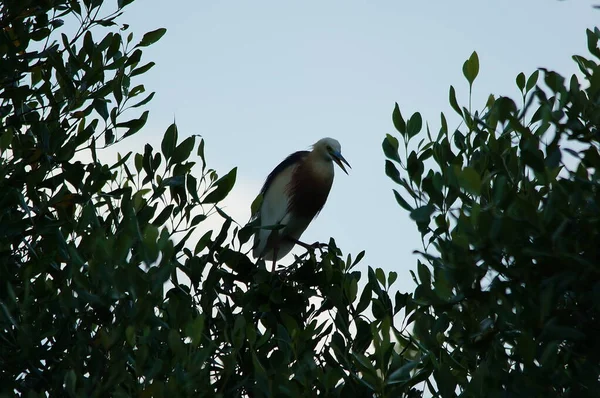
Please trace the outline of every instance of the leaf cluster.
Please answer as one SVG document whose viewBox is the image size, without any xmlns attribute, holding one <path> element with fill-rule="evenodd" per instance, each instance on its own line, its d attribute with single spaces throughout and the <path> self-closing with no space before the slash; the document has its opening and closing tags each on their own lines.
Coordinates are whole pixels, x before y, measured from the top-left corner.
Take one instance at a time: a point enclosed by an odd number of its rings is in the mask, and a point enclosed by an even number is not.
<svg viewBox="0 0 600 398">
<path fill-rule="evenodd" d="M 243 249 L 256 226 L 239 226 L 220 206 L 235 184 L 236 168 L 221 176 L 206 166 L 204 141 L 195 135 L 180 138 L 176 125 L 168 126 L 158 150 L 147 144 L 107 164 L 100 151 L 140 132 L 149 116 L 143 107 L 153 98 L 137 80 L 155 64 L 141 62 L 143 48 L 161 38 L 164 28 L 145 34 L 137 44 L 125 25 L 116 24 L 127 1 L 118 1 L 116 11 L 107 13 L 100 0 L 38 2 L 19 0 L 0 4 L 0 217 L 0 396 L 216 396 L 289 397 L 322 396 L 418 396 L 415 387 L 424 373 L 419 348 L 395 320 L 408 303 L 406 294 L 390 292 L 397 275 L 369 267 L 367 280 L 360 284 L 360 273 L 354 269 L 365 253 L 343 258 L 333 239 L 318 254 L 310 250 L 287 269 L 269 273 L 263 261 L 252 261 Z M 220 217 L 223 226 L 214 231 L 205 226 L 208 217 Z M 63 25 L 74 24 L 70 33 L 65 33 Z"/>
<path fill-rule="evenodd" d="M 600 270 L 598 266 L 600 234 L 600 129 L 600 68 L 599 29 L 587 31 L 588 48 L 592 58 L 574 56 L 584 81 L 574 75 L 567 79 L 556 72 L 542 69 L 529 75 L 519 74 L 515 82 L 521 94 L 520 101 L 491 95 L 483 108 L 475 111 L 459 104 L 454 87 L 450 88 L 449 103 L 461 121 L 458 128 L 450 129 L 442 112 L 439 133 L 433 136 L 428 126 L 423 133 L 420 113 L 415 113 L 405 122 L 397 105 L 391 117 L 400 137 L 389 135 L 383 140 L 387 174 L 402 190 L 394 192 L 399 205 L 408 212 L 417 225 L 423 240 L 422 262 L 418 262 L 418 285 L 412 298 L 419 305 L 409 317 L 416 339 L 436 357 L 436 365 L 430 369 L 437 386 L 430 391 L 441 396 L 540 396 L 573 397 L 596 396 L 599 390 L 600 348 L 597 337 L 600 326 Z M 478 55 L 474 53 L 465 63 L 463 71 L 471 89 L 479 71 Z M 427 135 L 417 143 L 413 140 L 420 135 Z"/>
</svg>

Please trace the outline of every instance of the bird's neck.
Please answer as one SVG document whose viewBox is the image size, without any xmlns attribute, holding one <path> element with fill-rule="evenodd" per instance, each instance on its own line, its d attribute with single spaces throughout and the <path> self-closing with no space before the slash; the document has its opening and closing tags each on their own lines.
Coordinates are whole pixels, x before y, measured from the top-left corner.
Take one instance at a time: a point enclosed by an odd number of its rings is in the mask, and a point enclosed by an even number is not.
<svg viewBox="0 0 600 398">
<path fill-rule="evenodd" d="M 314 153 L 310 153 L 307 160 L 305 164 L 310 170 L 315 178 L 323 179 L 323 182 L 328 182 L 332 180 L 334 175 L 334 168 L 332 159 L 325 158 L 319 154 Z"/>
</svg>

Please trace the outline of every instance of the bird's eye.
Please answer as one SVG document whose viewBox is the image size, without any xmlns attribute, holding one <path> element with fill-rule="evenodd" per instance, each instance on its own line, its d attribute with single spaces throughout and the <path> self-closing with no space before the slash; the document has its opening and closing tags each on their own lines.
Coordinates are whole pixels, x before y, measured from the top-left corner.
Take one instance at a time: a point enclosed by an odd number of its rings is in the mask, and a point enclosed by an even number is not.
<svg viewBox="0 0 600 398">
<path fill-rule="evenodd" d="M 328 144 L 326 148 L 328 152 L 331 152 L 332 151 L 332 147 L 329 145 Z"/>
</svg>

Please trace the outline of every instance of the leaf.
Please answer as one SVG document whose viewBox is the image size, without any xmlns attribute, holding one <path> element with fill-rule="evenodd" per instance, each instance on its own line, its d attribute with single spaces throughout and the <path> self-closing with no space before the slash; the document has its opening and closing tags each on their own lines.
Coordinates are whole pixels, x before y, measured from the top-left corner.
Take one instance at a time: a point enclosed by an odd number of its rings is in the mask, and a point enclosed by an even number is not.
<svg viewBox="0 0 600 398">
<path fill-rule="evenodd" d="M 395 182 L 399 184 L 401 184 L 401 180 L 399 171 L 396 167 L 391 161 L 387 160 L 385 162 L 385 171 L 387 176 Z"/>
<path fill-rule="evenodd" d="M 11 130 L 9 128 L 8 130 L 4 130 L 0 136 L 0 154 L 6 150 L 7 149 L 8 149 L 11 144 L 13 138 L 13 134 Z"/>
<path fill-rule="evenodd" d="M 172 123 L 167 129 L 163 137 L 161 145 L 161 151 L 163 155 L 167 161 L 171 158 L 172 154 L 175 149 L 177 141 L 178 132 L 177 131 L 177 127 L 175 123 Z"/>
<path fill-rule="evenodd" d="M 126 128 L 128 129 L 123 136 L 123 138 L 133 135 L 137 132 L 144 126 L 146 122 L 148 117 L 149 111 L 145 111 L 140 118 L 117 124 L 116 127 L 121 128 Z"/>
<path fill-rule="evenodd" d="M 386 286 L 386 280 L 384 271 L 380 268 L 376 268 L 375 273 L 376 277 L 380 284 L 384 287 Z"/>
<path fill-rule="evenodd" d="M 360 297 L 359 302 L 356 308 L 357 313 L 362 313 L 369 305 L 371 301 L 372 295 L 372 289 L 371 287 L 368 283 L 363 289 L 363 290 Z"/>
<path fill-rule="evenodd" d="M 414 360 L 415 361 L 410 361 L 405 364 L 399 368 L 390 373 L 386 379 L 386 385 L 391 385 L 395 384 L 404 383 L 410 379 L 412 370 L 419 365 L 420 361 Z"/>
<path fill-rule="evenodd" d="M 187 186 L 187 190 L 190 194 L 192 198 L 196 203 L 200 203 L 200 199 L 198 195 L 198 187 L 197 189 L 198 184 L 196 179 L 192 174 L 188 174 L 186 180 Z"/>
<path fill-rule="evenodd" d="M 399 147 L 399 143 L 397 139 L 391 135 L 387 134 L 382 143 L 382 147 L 385 155 L 389 158 L 401 164 L 401 162 L 398 151 Z"/>
<path fill-rule="evenodd" d="M 160 214 L 152 221 L 152 224 L 158 227 L 164 225 L 171 215 L 174 208 L 174 204 L 170 204 L 162 210 Z"/>
<path fill-rule="evenodd" d="M 350 279 L 346 284 L 345 289 L 348 301 L 348 303 L 352 303 L 356 300 L 358 289 L 358 281 L 355 279 Z"/>
<path fill-rule="evenodd" d="M 458 172 L 458 179 L 460 187 L 464 189 L 467 192 L 475 195 L 479 195 L 481 188 L 481 179 L 478 173 L 471 167 L 467 167 Z"/>
<path fill-rule="evenodd" d="M 435 380 L 440 392 L 440 396 L 447 397 L 455 395 L 455 392 L 457 384 L 457 379 L 452 373 L 447 364 L 443 364 L 443 365 L 434 370 L 434 376 Z"/>
<path fill-rule="evenodd" d="M 411 210 L 410 216 L 412 219 L 419 223 L 429 223 L 430 219 L 430 217 L 433 213 L 433 208 L 432 206 L 428 204 L 417 208 L 412 211 Z"/>
<path fill-rule="evenodd" d="M 589 29 L 586 30 L 587 40 L 587 45 L 589 52 L 595 56 L 595 57 L 600 58 L 600 50 L 598 47 L 598 42 L 599 38 L 597 34 Z"/>
<path fill-rule="evenodd" d="M 459 105 L 456 98 L 456 94 L 455 90 L 453 86 L 450 86 L 449 95 L 449 101 L 453 109 L 462 117 L 463 115 Z"/>
<path fill-rule="evenodd" d="M 525 87 L 525 76 L 522 72 L 518 74 L 516 78 L 516 83 L 520 90 L 523 91 Z"/>
<path fill-rule="evenodd" d="M 431 284 L 431 274 L 429 268 L 424 264 L 420 261 L 418 261 L 418 267 L 417 269 L 419 277 L 421 284 L 428 286 L 432 285 Z"/>
<path fill-rule="evenodd" d="M 155 63 L 154 62 L 150 62 L 140 67 L 136 68 L 131 72 L 130 77 L 132 77 L 143 74 L 155 66 Z"/>
<path fill-rule="evenodd" d="M 236 178 L 237 168 L 233 168 L 228 174 L 216 181 L 215 185 L 215 189 L 208 194 L 202 203 L 210 204 L 211 203 L 217 203 L 224 199 L 229 193 L 233 187 L 235 183 Z"/>
<path fill-rule="evenodd" d="M 195 145 L 195 136 L 191 136 L 186 138 L 183 142 L 176 147 L 172 155 L 172 160 L 171 158 L 170 164 L 178 164 L 188 159 Z"/>
<path fill-rule="evenodd" d="M 407 134 L 409 138 L 413 137 L 421 131 L 422 127 L 422 118 L 420 112 L 415 112 L 408 121 L 407 126 Z"/>
<path fill-rule="evenodd" d="M 259 194 L 253 201 L 251 204 L 251 214 L 252 216 L 257 215 L 262 204 L 263 199 L 263 195 L 261 194 Z"/>
<path fill-rule="evenodd" d="M 105 136 L 105 145 L 108 146 L 114 143 L 115 139 L 114 130 L 112 129 L 107 129 L 104 136 Z"/>
<path fill-rule="evenodd" d="M 537 70 L 534 72 L 533 72 L 527 80 L 526 85 L 526 92 L 528 92 L 532 89 L 533 89 L 537 82 L 539 75 L 539 71 Z"/>
<path fill-rule="evenodd" d="M 463 64 L 463 73 L 468 81 L 471 87 L 478 74 L 479 70 L 479 61 L 477 53 L 474 51 L 471 55 L 469 59 Z"/>
<path fill-rule="evenodd" d="M 402 117 L 399 107 L 397 103 L 395 103 L 395 106 L 392 115 L 392 119 L 394 126 L 398 132 L 404 136 L 406 135 L 406 124 L 403 118 Z"/>
<path fill-rule="evenodd" d="M 147 104 L 148 103 L 152 100 L 155 94 L 155 92 L 152 92 L 145 98 L 139 102 L 131 106 L 131 108 L 135 108 L 140 107 Z"/>
<path fill-rule="evenodd" d="M 407 171 L 409 175 L 411 181 L 413 181 L 419 186 L 421 181 L 421 177 L 424 170 L 424 166 L 422 161 L 417 158 L 416 152 L 412 151 L 409 156 L 407 162 Z"/>
<path fill-rule="evenodd" d="M 160 28 L 153 31 L 149 32 L 148 32 L 144 35 L 142 39 L 136 46 L 137 47 L 145 47 L 150 45 L 160 40 L 167 30 L 164 28 Z"/>
<path fill-rule="evenodd" d="M 106 101 L 105 100 L 95 99 L 93 102 L 93 106 L 94 108 L 98 113 L 105 121 L 108 119 L 109 115 Z"/>
<path fill-rule="evenodd" d="M 391 271 L 388 275 L 388 286 L 390 286 L 396 281 L 398 276 L 397 272 Z"/>
<path fill-rule="evenodd" d="M 414 210 L 412 206 L 409 205 L 400 194 L 395 190 L 393 190 L 395 198 L 399 205 L 406 210 L 410 212 L 411 212 Z"/>
<path fill-rule="evenodd" d="M 212 232 L 214 231 L 210 230 L 209 230 L 200 238 L 196 244 L 194 251 L 194 255 L 196 255 L 206 248 L 211 242 Z"/>
<path fill-rule="evenodd" d="M 409 294 L 407 293 L 400 293 L 400 291 L 396 291 L 394 302 L 394 314 L 396 314 L 405 307 L 406 307 L 409 296 Z"/>
</svg>

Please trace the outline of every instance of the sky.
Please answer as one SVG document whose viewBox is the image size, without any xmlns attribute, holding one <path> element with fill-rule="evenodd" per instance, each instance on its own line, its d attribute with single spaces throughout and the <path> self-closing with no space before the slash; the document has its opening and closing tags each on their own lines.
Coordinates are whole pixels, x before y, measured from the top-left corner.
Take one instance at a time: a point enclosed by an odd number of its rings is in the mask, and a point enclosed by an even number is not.
<svg viewBox="0 0 600 398">
<path fill-rule="evenodd" d="M 460 103 L 468 102 L 468 85 L 462 74 L 462 64 L 474 50 L 479 54 L 480 71 L 473 90 L 473 107 L 482 106 L 490 93 L 518 98 L 514 77 L 521 71 L 527 76 L 541 66 L 568 76 L 577 71 L 571 55 L 587 55 L 585 29 L 595 26 L 600 17 L 600 11 L 592 8 L 595 2 L 583 0 L 423 1 L 214 1 L 180 1 L 138 0 L 126 8 L 119 22 L 128 24 L 139 40 L 144 32 L 163 27 L 168 31 L 161 41 L 145 50 L 143 60 L 156 62 L 156 67 L 136 81 L 157 94 L 149 106 L 150 118 L 144 130 L 116 147 L 122 154 L 130 150 L 142 151 L 142 141 L 159 148 L 163 133 L 174 119 L 178 125 L 180 138 L 199 133 L 205 140 L 208 165 L 222 175 L 237 166 L 237 182 L 224 209 L 242 225 L 249 219 L 251 203 L 271 170 L 291 152 L 307 149 L 321 137 L 333 137 L 341 142 L 343 155 L 352 165 L 349 177 L 338 170 L 327 204 L 302 237 L 304 242 L 327 241 L 333 236 L 344 254 L 367 251 L 359 270 L 370 266 L 398 272 L 397 290 L 412 292 L 415 288 L 408 271 L 416 268 L 415 249 L 421 249 L 420 235 L 407 213 L 396 204 L 391 188 L 401 189 L 385 176 L 381 143 L 386 134 L 395 134 L 390 116 L 396 101 L 405 118 L 418 111 L 437 133 L 440 111 L 448 115 L 451 128 L 458 123 L 448 103 L 448 87 L 454 84 Z"/>
</svg>

